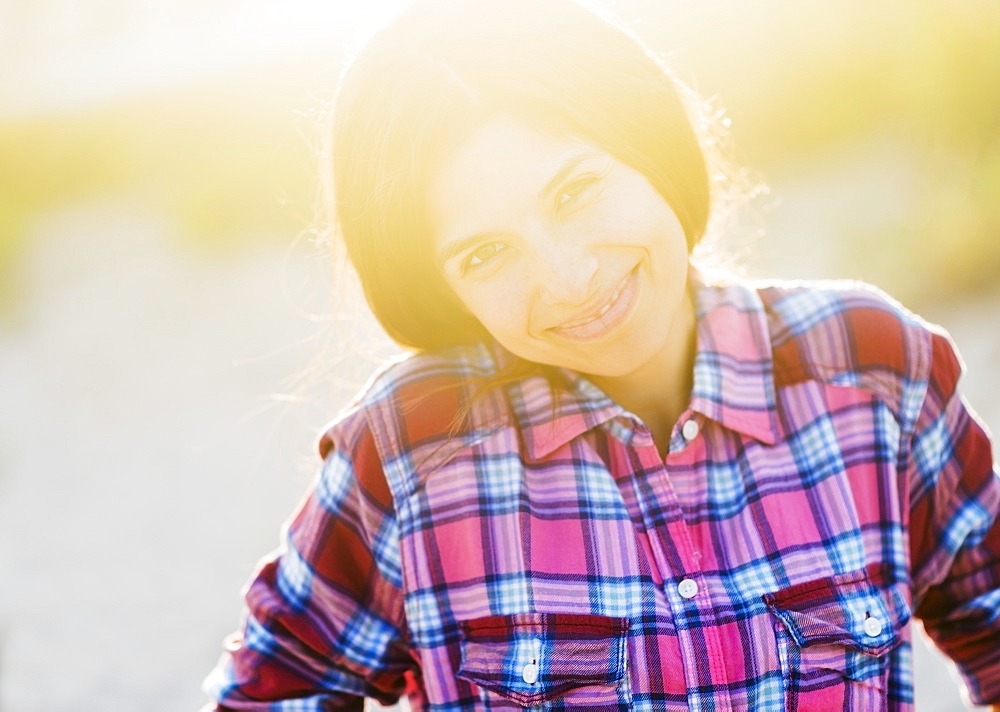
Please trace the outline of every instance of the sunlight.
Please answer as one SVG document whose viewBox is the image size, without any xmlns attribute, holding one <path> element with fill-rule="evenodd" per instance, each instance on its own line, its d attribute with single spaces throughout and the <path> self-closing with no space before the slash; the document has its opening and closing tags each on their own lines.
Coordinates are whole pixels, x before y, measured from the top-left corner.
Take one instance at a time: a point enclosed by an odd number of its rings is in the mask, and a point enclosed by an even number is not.
<svg viewBox="0 0 1000 712">
<path fill-rule="evenodd" d="M 380 23 L 399 6 L 399 0 L 371 0 L 366 3 L 313 0 L 223 2 L 185 3 L 116 1 L 68 3 L 51 1 L 28 4 L 8 11 L 0 51 L 0 118 L 79 110 L 129 94 L 200 81 L 267 62 L 296 57 L 315 50 L 343 45 L 366 27 Z"/>
</svg>

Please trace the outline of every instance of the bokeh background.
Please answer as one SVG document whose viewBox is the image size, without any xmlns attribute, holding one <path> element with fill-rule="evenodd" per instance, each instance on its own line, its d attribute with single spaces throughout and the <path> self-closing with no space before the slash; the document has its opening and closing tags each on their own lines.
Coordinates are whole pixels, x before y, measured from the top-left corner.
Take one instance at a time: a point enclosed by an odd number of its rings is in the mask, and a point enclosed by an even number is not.
<svg viewBox="0 0 1000 712">
<path fill-rule="evenodd" d="M 277 532 L 314 472 L 313 439 L 389 350 L 332 270 L 319 210 L 318 127 L 348 43 L 395 6 L 388 0 L 283 0 L 0 0 L 0 712 L 197 709 L 205 700 L 198 688 L 239 616 L 239 591 L 259 556 L 277 545 Z M 727 111 L 739 160 L 759 172 L 771 187 L 730 226 L 748 272 L 756 276 L 860 278 L 877 283 L 924 316 L 951 329 L 969 367 L 965 393 L 995 433 L 1000 429 L 1000 7 L 994 0 L 701 0 L 607 0 L 653 47 L 670 54 L 678 74 Z M 964 709 L 948 667 L 936 653 L 917 644 L 918 711 L 947 712 Z"/>
</svg>

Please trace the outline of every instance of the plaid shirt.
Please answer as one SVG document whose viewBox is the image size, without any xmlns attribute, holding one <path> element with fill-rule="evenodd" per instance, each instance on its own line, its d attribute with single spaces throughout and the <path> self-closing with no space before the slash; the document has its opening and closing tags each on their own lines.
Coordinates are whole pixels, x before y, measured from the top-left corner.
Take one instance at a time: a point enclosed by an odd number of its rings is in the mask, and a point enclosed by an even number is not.
<svg viewBox="0 0 1000 712">
<path fill-rule="evenodd" d="M 512 359 L 496 347 L 483 346 L 409 358 L 385 370 L 322 438 L 323 470 L 289 525 L 284 548 L 264 563 L 247 589 L 244 627 L 205 685 L 223 710 L 360 710 L 364 695 L 388 702 L 407 692 L 414 709 L 754 710 L 912 710 L 910 619 L 914 614 L 961 671 L 974 701 L 1000 701 L 1000 486 L 987 435 L 954 390 L 961 366 L 948 338 L 872 290 L 858 285 L 736 286 L 699 288 L 698 347 L 691 403 L 674 428 L 665 460 L 641 422 L 576 373 L 528 374 L 484 391 L 478 386 Z"/>
</svg>

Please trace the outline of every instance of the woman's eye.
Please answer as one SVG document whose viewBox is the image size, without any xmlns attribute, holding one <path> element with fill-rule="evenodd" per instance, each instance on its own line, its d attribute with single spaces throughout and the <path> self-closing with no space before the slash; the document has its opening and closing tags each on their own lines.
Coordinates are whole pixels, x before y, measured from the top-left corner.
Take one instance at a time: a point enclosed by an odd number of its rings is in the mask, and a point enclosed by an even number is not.
<svg viewBox="0 0 1000 712">
<path fill-rule="evenodd" d="M 466 260 L 465 265 L 467 269 L 473 269 L 483 266 L 494 258 L 507 247 L 503 243 L 495 242 L 480 246 L 470 254 Z"/>
<path fill-rule="evenodd" d="M 561 208 L 572 203 L 592 185 L 600 180 L 601 176 L 597 175 L 587 175 L 578 178 L 565 185 L 559 192 L 557 198 L 557 207 Z"/>
</svg>

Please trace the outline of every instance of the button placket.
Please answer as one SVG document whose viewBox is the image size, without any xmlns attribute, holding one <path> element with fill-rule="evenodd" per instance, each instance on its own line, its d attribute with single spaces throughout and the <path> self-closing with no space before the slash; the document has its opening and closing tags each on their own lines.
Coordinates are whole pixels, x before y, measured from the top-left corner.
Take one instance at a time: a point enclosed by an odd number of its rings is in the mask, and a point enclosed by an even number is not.
<svg viewBox="0 0 1000 712">
<path fill-rule="evenodd" d="M 692 457 L 696 456 L 700 445 L 700 425 L 693 447 L 684 437 L 684 425 L 696 416 L 688 412 L 674 427 L 671 450 L 664 459 L 652 447 L 640 452 L 641 462 L 647 474 L 640 482 L 645 485 L 637 489 L 640 510 L 649 541 L 654 562 L 663 574 L 664 601 L 677 626 L 677 641 L 680 651 L 680 665 L 689 690 L 697 690 L 712 682 L 726 679 L 727 673 L 720 633 L 712 624 L 716 614 L 707 595 L 701 558 L 692 538 L 693 528 L 686 522 L 669 473 L 670 468 L 693 469 Z M 684 580 L 684 592 L 693 592 L 690 599 L 681 593 L 681 584 Z M 706 699 L 702 693 L 697 693 L 688 700 Z M 720 708 L 728 710 L 729 706 L 724 701 Z"/>
</svg>

